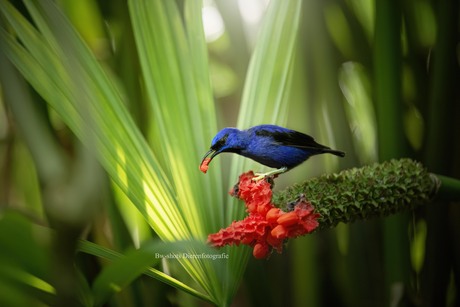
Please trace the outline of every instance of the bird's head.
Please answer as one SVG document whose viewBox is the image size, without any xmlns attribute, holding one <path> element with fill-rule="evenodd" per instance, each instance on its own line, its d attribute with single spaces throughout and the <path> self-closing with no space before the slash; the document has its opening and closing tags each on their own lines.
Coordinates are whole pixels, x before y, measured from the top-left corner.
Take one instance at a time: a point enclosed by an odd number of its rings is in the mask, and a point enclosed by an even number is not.
<svg viewBox="0 0 460 307">
<path fill-rule="evenodd" d="M 208 166 L 212 159 L 217 155 L 223 152 L 233 152 L 238 153 L 244 144 L 244 140 L 240 137 L 242 132 L 235 128 L 224 128 L 216 134 L 211 143 L 210 149 L 204 156 L 200 165 L 200 169 L 203 173 L 207 173 Z"/>
</svg>

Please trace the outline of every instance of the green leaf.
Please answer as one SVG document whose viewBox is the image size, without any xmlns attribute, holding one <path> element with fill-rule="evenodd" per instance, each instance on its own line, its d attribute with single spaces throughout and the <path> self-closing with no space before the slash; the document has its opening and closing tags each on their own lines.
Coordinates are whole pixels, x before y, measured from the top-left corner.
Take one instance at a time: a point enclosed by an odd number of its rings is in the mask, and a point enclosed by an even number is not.
<svg viewBox="0 0 460 307">
<path fill-rule="evenodd" d="M 295 55 L 297 33 L 301 11 L 301 1 L 272 1 L 269 5 L 257 43 L 251 59 L 246 79 L 238 120 L 237 127 L 244 128 L 264 123 L 269 123 L 282 125 L 286 124 L 289 103 L 287 100 L 291 83 L 292 71 L 292 65 Z M 236 179 L 238 174 L 249 167 L 256 165 L 247 159 L 238 158 L 233 161 L 231 177 Z M 232 208 L 227 216 L 230 220 L 236 216 L 240 216 L 243 210 L 241 208 L 234 213 Z"/>
<path fill-rule="evenodd" d="M 178 213 L 178 219 L 172 222 L 177 226 L 181 226 L 185 228 L 189 238 L 199 238 L 204 241 L 208 234 L 217 230 L 223 223 L 222 208 L 218 205 L 223 203 L 222 182 L 219 168 L 205 176 L 198 169 L 201 156 L 207 150 L 209 141 L 216 130 L 216 119 L 208 73 L 206 47 L 201 20 L 201 3 L 197 1 L 188 1 L 185 6 L 185 21 L 183 21 L 174 1 L 129 1 L 131 19 L 141 66 L 147 102 L 150 106 L 153 118 L 150 122 L 149 141 L 174 189 L 174 208 Z M 217 301 L 222 301 L 221 284 L 206 260 L 181 259 L 180 262 L 196 281 Z M 166 223 L 163 227 L 171 225 Z"/>
<path fill-rule="evenodd" d="M 249 64 L 237 125 L 241 128 L 248 128 L 255 125 L 266 123 L 282 125 L 286 124 L 289 102 L 289 90 L 292 79 L 292 67 L 295 56 L 296 44 L 302 1 L 297 0 L 293 1 L 271 1 L 263 21 L 262 28 Z M 230 249 L 230 261 L 229 265 L 236 276 L 241 277 L 246 266 L 249 255 L 249 249 L 242 250 L 242 247 Z M 254 162 L 236 156 L 232 161 L 230 176 L 236 182 L 239 174 L 256 166 Z M 233 199 L 229 199 L 226 209 L 226 226 L 236 219 L 241 219 L 244 215 L 244 207 Z M 228 284 L 226 290 L 231 298 L 237 290 L 237 284 Z M 261 166 L 257 164 L 258 172 Z"/>
<path fill-rule="evenodd" d="M 222 176 L 217 163 L 206 176 L 198 171 L 199 162 L 217 128 L 216 119 L 207 63 L 206 47 L 201 21 L 201 3 L 197 1 L 185 1 L 183 17 L 174 1 L 129 1 L 129 11 L 142 70 L 141 80 L 149 108 L 148 144 L 141 134 L 126 108 L 125 94 L 108 68 L 100 64 L 67 19 L 51 0 L 37 2 L 25 0 L 25 4 L 33 20 L 33 25 L 8 2 L 0 2 L 1 17 L 4 22 L 0 31 L 1 49 L 27 80 L 48 103 L 84 144 L 93 151 L 111 178 L 127 196 L 163 241 L 180 241 L 194 238 L 204 241 L 209 233 L 215 232 L 229 221 L 242 217 L 243 206 L 231 206 L 227 213 L 223 203 Z M 291 65 L 294 54 L 301 0 L 271 2 L 249 69 L 238 125 L 244 127 L 265 122 L 281 124 L 285 121 L 287 111 L 284 105 L 291 78 Z M 236 292 L 248 258 L 248 248 L 230 248 L 229 260 L 218 264 L 225 267 L 224 277 L 218 274 L 214 263 L 207 259 L 181 259 L 180 262 L 191 277 L 198 282 L 214 303 L 227 306 Z M 109 295 L 107 284 L 101 282 L 100 293 L 100 297 Z M 125 285 L 140 272 L 137 266 L 134 274 L 116 284 Z M 235 164 L 232 179 L 243 170 L 242 164 Z M 188 253 L 198 252 L 192 244 Z M 149 257 L 137 256 L 141 263 Z"/>
<path fill-rule="evenodd" d="M 131 251 L 123 255 L 117 252 L 87 241 L 80 241 L 79 250 L 83 252 L 113 261 L 98 276 L 94 282 L 93 287 L 93 293 L 96 305 L 102 305 L 114 293 L 120 291 L 135 279 L 144 274 L 159 280 L 176 288 L 212 303 L 213 301 L 210 297 L 190 287 L 176 279 L 156 269 L 149 267 L 157 264 L 163 258 L 181 258 L 197 256 L 200 257 L 220 257 L 223 255 L 200 242 L 182 242 L 166 243 L 158 241 L 154 241 L 146 242 L 140 249 Z M 188 252 L 193 249 L 201 251 L 193 255 Z M 219 272 L 217 264 L 214 269 Z M 214 263 L 218 263 L 215 259 Z"/>
<path fill-rule="evenodd" d="M 52 234 L 48 229 L 36 225 L 29 220 L 16 213 L 8 212 L 2 212 L 0 219 L 0 244 L 2 251 L 0 255 L 0 288 L 2 295 L 0 298 L 0 304 L 5 305 L 21 305 L 26 302 L 37 304 L 52 304 L 55 294 L 55 290 L 51 283 L 50 266 L 49 242 Z"/>
</svg>

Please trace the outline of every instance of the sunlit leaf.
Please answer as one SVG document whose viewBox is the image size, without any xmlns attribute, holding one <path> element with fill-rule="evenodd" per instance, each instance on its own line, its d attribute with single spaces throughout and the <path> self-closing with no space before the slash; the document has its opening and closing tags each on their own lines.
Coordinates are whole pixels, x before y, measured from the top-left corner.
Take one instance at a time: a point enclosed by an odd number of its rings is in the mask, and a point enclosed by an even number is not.
<svg viewBox="0 0 460 307">
<path fill-rule="evenodd" d="M 9 26 L 0 30 L 3 51 L 24 76 L 88 148 L 92 148 L 109 175 L 137 208 L 162 240 L 172 241 L 196 238 L 202 240 L 225 224 L 221 175 L 217 163 L 212 174 L 202 175 L 198 169 L 201 156 L 206 150 L 217 126 L 207 64 L 206 47 L 201 21 L 201 6 L 199 2 L 186 1 L 183 19 L 175 3 L 171 1 L 129 1 L 129 8 L 142 70 L 142 78 L 151 116 L 148 145 L 125 108 L 125 95 L 112 74 L 100 64 L 58 8 L 50 1 L 35 2 L 25 1 L 26 6 L 34 21 L 34 27 L 8 3 L 0 3 L 2 16 Z M 264 122 L 283 124 L 287 112 L 282 103 L 289 86 L 301 1 L 280 2 L 275 0 L 270 6 L 250 66 L 238 124 L 245 127 Z M 226 266 L 224 278 L 218 274 L 214 264 L 205 259 L 181 259 L 186 270 L 203 288 L 215 303 L 227 305 L 235 293 L 246 264 L 247 249 L 233 248 L 229 260 L 218 264 Z M 242 207 L 232 206 L 226 220 L 241 217 Z M 134 271 L 121 285 L 128 283 L 141 269 Z M 189 253 L 199 252 L 194 246 L 187 246 Z M 99 287 L 101 293 L 108 294 L 106 286 Z M 234 175 L 242 171 L 241 167 L 235 166 Z"/>
<path fill-rule="evenodd" d="M 79 138 L 98 155 L 100 161 L 114 181 L 128 196 L 151 226 L 163 240 L 178 240 L 198 237 L 204 241 L 207 231 L 202 227 L 207 223 L 216 222 L 216 218 L 208 218 L 210 214 L 216 214 L 218 207 L 214 206 L 217 201 L 210 201 L 219 193 L 219 185 L 217 180 L 207 186 L 199 184 L 198 157 L 198 150 L 193 150 L 195 143 L 189 139 L 194 118 L 187 119 L 188 112 L 177 112 L 176 106 L 188 107 L 187 101 L 177 102 L 164 111 L 168 113 L 179 113 L 173 121 L 168 121 L 172 129 L 162 136 L 160 146 L 152 145 L 155 149 L 164 148 L 174 149 L 169 153 L 175 158 L 162 160 L 162 151 L 158 152 L 160 159 L 155 157 L 126 110 L 123 93 L 111 76 L 96 60 L 91 52 L 54 4 L 48 1 L 41 2 L 39 7 L 27 0 L 26 4 L 40 31 L 27 22 L 10 4 L 2 2 L 1 8 L 4 17 L 14 29 L 21 44 L 17 42 L 15 36 L 2 29 L 1 34 L 6 47 L 5 52 L 26 78 L 56 111 Z M 214 300 L 218 300 L 217 290 L 220 286 L 208 261 L 199 259 L 190 262 L 196 266 L 188 268 L 189 273 L 209 292 L 214 292 Z M 208 99 L 210 106 L 197 108 L 197 112 L 209 112 L 213 110 L 212 100 Z M 197 131 L 193 140 L 200 140 L 203 145 L 203 132 Z M 178 143 L 184 146 L 175 157 L 174 147 Z M 192 81 L 184 79 L 190 89 L 196 88 Z M 176 10 L 169 14 L 178 18 L 179 14 Z M 167 80 L 167 70 L 162 72 Z M 190 95 L 196 96 L 195 89 Z M 164 137 L 170 137 L 165 143 Z M 163 118 L 169 118 L 166 113 Z M 179 136 L 179 141 L 173 137 Z M 205 204 L 210 208 L 205 210 Z"/>
<path fill-rule="evenodd" d="M 261 124 L 273 124 L 284 125 L 287 119 L 288 105 L 287 97 L 292 75 L 292 67 L 295 55 L 297 33 L 301 11 L 301 1 L 271 1 L 263 21 L 263 25 L 252 56 L 246 78 L 243 95 L 238 118 L 237 127 L 244 129 Z M 241 276 L 246 266 L 249 250 L 238 247 L 230 250 L 230 259 L 233 263 L 232 269 L 239 274 L 235 276 Z M 233 181 L 237 181 L 238 175 L 257 165 L 248 159 L 243 159 L 239 157 L 235 157 L 232 162 L 230 177 Z M 226 223 L 230 224 L 233 219 L 241 219 L 244 214 L 244 207 L 233 200 L 228 200 L 226 216 Z M 236 285 L 230 285 L 228 291 L 233 294 L 237 291 Z M 257 164 L 258 172 L 261 166 Z"/>
</svg>

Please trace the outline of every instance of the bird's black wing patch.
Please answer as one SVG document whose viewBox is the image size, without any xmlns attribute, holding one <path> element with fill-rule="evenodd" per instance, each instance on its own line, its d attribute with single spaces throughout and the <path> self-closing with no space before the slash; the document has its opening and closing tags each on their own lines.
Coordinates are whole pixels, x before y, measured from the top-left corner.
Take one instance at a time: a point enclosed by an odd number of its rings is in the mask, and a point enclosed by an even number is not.
<svg viewBox="0 0 460 307">
<path fill-rule="evenodd" d="M 285 132 L 279 131 L 270 131 L 262 130 L 257 133 L 261 133 L 265 135 L 270 136 L 274 139 L 274 141 L 285 146 L 288 146 L 309 149 L 329 149 L 329 147 L 319 144 L 315 141 L 313 137 L 300 132 L 294 131 Z"/>
</svg>

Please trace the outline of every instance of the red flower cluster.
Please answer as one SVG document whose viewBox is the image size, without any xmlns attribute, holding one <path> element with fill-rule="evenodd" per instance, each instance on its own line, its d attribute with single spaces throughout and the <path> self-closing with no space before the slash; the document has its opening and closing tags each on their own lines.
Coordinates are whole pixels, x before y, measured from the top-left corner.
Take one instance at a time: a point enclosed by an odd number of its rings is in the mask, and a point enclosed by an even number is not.
<svg viewBox="0 0 460 307">
<path fill-rule="evenodd" d="M 234 196 L 236 196 L 244 201 L 249 215 L 244 219 L 240 221 L 233 221 L 231 225 L 225 229 L 221 229 L 218 233 L 212 234 L 208 236 L 208 242 L 215 247 L 221 247 L 227 245 L 234 245 L 245 244 L 253 247 L 253 253 L 254 257 L 259 259 L 264 258 L 274 249 L 281 254 L 284 241 L 289 238 L 293 238 L 310 233 L 317 228 L 319 214 L 313 212 L 315 208 L 302 197 L 296 204 L 293 211 L 285 212 L 271 204 L 272 192 L 270 183 L 265 180 L 253 181 L 254 175 L 252 171 L 241 175 L 238 185 L 230 192 Z"/>
</svg>

